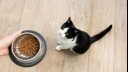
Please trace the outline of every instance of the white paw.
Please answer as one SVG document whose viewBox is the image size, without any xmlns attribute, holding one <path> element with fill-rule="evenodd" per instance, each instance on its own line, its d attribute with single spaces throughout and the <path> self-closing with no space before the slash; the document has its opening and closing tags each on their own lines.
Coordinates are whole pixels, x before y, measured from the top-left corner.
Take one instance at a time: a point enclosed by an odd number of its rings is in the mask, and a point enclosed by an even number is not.
<svg viewBox="0 0 128 72">
<path fill-rule="evenodd" d="M 57 51 L 60 51 L 61 49 L 60 45 L 59 47 L 58 45 L 56 48 Z"/>
</svg>

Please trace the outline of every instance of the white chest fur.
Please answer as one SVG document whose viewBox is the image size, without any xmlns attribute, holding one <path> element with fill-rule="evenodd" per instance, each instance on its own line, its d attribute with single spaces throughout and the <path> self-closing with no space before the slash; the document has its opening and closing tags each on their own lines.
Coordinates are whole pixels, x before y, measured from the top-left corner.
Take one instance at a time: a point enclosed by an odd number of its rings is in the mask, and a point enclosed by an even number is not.
<svg viewBox="0 0 128 72">
<path fill-rule="evenodd" d="M 75 45 L 76 47 L 76 43 L 77 35 L 75 38 L 69 39 L 66 38 L 65 35 L 66 30 L 69 30 L 67 29 L 63 30 L 60 30 L 59 33 L 58 38 L 58 42 L 64 49 L 73 48 Z"/>
<path fill-rule="evenodd" d="M 58 36 L 58 43 L 61 44 L 62 47 L 66 49 L 69 48 L 74 48 L 72 47 L 76 46 L 76 37 L 75 39 L 71 39 L 63 38 L 60 36 Z"/>
</svg>

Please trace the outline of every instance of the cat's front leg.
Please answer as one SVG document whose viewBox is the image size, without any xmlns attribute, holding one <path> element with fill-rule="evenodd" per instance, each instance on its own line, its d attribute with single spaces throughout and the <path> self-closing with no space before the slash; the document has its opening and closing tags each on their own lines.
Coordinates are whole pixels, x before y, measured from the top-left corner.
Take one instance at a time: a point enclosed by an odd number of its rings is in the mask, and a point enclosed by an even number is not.
<svg viewBox="0 0 128 72">
<path fill-rule="evenodd" d="M 59 51 L 63 49 L 64 48 L 60 45 L 59 44 L 56 48 L 57 51 Z"/>
</svg>

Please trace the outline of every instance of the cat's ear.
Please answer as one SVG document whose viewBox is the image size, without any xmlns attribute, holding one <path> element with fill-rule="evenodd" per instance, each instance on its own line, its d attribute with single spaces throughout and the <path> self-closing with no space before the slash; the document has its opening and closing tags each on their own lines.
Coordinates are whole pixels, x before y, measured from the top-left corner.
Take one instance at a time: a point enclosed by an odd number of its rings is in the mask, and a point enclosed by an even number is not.
<svg viewBox="0 0 128 72">
<path fill-rule="evenodd" d="M 75 28 L 75 27 L 72 21 L 71 22 L 71 17 L 69 17 L 67 21 L 67 23 L 71 26 L 69 27 Z"/>
<path fill-rule="evenodd" d="M 70 16 L 67 21 L 69 24 L 73 24 L 72 23 Z"/>
</svg>

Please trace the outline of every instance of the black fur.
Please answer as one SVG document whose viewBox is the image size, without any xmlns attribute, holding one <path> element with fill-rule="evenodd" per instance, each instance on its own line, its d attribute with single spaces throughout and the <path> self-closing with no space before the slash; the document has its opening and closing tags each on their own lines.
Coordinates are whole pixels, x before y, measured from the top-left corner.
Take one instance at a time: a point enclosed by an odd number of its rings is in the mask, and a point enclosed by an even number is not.
<svg viewBox="0 0 128 72">
<path fill-rule="evenodd" d="M 66 33 L 66 37 L 70 39 L 70 38 L 74 38 L 78 33 L 77 34 L 77 30 L 73 24 L 73 23 L 70 18 L 69 16 L 69 18 L 61 27 L 62 31 L 64 28 L 69 28 L 69 29 Z"/>
<path fill-rule="evenodd" d="M 67 27 L 69 28 L 69 29 L 66 34 L 66 37 L 70 39 L 71 38 L 73 38 L 77 36 L 77 42 L 76 40 L 77 47 L 76 45 L 73 49 L 73 51 L 79 54 L 83 54 L 88 50 L 92 43 L 93 43 L 100 39 L 105 35 L 112 29 L 112 25 L 109 26 L 109 27 L 98 34 L 92 37 L 90 37 L 87 33 L 80 30 L 76 28 L 73 24 L 73 23 L 70 18 L 69 18 L 67 22 L 66 22 L 62 25 L 61 29 L 63 29 Z"/>
<path fill-rule="evenodd" d="M 111 30 L 112 26 L 111 24 L 108 28 L 96 35 L 92 37 L 91 38 L 92 43 L 95 42 L 100 39 L 105 35 L 107 34 L 105 33 L 107 33 Z"/>
</svg>

